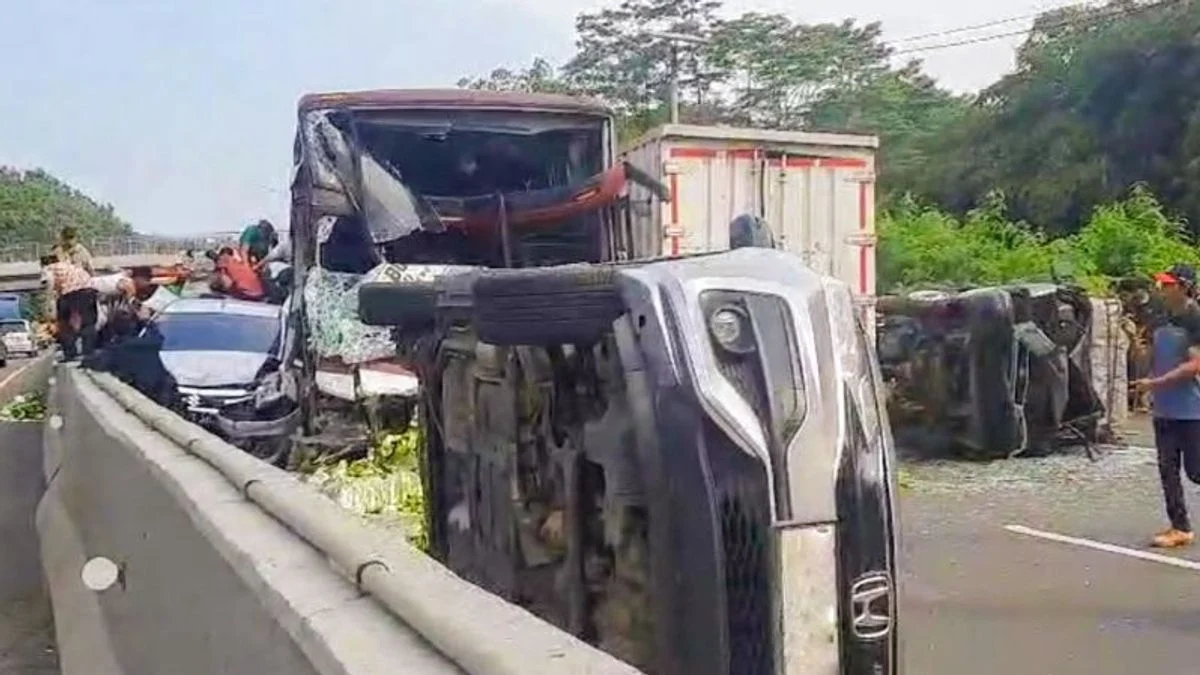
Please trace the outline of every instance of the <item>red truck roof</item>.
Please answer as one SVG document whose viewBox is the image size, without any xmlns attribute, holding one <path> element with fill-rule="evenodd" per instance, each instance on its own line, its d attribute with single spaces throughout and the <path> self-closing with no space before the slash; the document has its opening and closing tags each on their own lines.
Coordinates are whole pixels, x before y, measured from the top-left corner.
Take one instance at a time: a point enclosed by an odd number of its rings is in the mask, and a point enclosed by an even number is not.
<svg viewBox="0 0 1200 675">
<path fill-rule="evenodd" d="M 313 110 L 345 107 L 352 109 L 419 108 L 433 109 L 464 108 L 504 110 L 522 110 L 569 113 L 602 116 L 609 116 L 613 113 L 608 106 L 594 99 L 555 94 L 461 89 L 382 89 L 365 91 L 307 94 L 300 99 L 298 108 L 301 113 Z"/>
</svg>

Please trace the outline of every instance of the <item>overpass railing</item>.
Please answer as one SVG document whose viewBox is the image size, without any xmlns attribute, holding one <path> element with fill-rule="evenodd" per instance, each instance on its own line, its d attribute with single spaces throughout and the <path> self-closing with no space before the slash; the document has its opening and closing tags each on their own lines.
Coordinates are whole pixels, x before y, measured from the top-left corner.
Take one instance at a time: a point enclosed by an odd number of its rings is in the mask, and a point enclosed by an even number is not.
<svg viewBox="0 0 1200 675">
<path fill-rule="evenodd" d="M 173 254 L 189 249 L 198 250 L 210 248 L 224 244 L 232 244 L 237 241 L 238 233 L 230 232 L 202 236 L 179 238 L 116 237 L 85 239 L 83 243 L 95 257 L 108 257 L 134 255 Z M 36 242 L 8 242 L 0 240 L 0 263 L 23 262 L 37 262 L 41 257 L 50 253 L 54 247 L 54 243 Z"/>
</svg>

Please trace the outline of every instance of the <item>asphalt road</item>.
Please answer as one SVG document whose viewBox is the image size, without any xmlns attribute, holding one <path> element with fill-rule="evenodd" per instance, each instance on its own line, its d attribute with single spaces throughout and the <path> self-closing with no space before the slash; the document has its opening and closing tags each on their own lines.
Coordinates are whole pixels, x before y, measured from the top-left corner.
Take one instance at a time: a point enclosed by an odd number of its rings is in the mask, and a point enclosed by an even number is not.
<svg viewBox="0 0 1200 675">
<path fill-rule="evenodd" d="M 1019 535 L 1006 530 L 1004 526 L 1017 525 L 1144 551 L 1147 538 L 1165 524 L 1152 452 L 1132 449 L 1116 451 L 1094 464 L 1082 456 L 1021 460 L 987 464 L 944 463 L 908 465 L 902 502 L 904 569 L 901 604 L 906 672 L 910 675 L 970 674 L 975 675 L 1133 675 L 1194 675 L 1200 672 L 1200 572 L 1104 551 Z M 1191 486 L 1188 493 L 1197 509 L 1199 487 Z M 1200 548 L 1179 555 L 1200 561 Z"/>
<path fill-rule="evenodd" d="M 5 596 L 0 602 L 0 675 L 57 675 L 59 671 L 53 634 L 54 624 L 50 602 L 44 590 L 37 587 L 37 541 L 30 522 L 20 527 L 17 518 L 33 516 L 32 507 L 37 491 L 28 484 L 29 475 L 37 476 L 41 465 L 36 462 L 37 448 L 10 447 L 27 436 L 8 433 L 0 426 L 0 470 L 3 474 L 0 478 L 0 512 L 4 517 L 3 527 L 7 535 L 0 543 L 0 566 L 10 566 L 0 571 L 0 588 L 5 588 Z M 0 384 L 24 364 L 27 360 L 11 360 L 7 367 L 0 369 Z M 13 589 L 32 589 L 28 592 L 20 590 L 14 594 Z M 6 485 L 6 479 L 14 482 Z"/>
<path fill-rule="evenodd" d="M 1200 672 L 1200 572 L 1110 552 L 1015 534 L 1004 528 L 1015 525 L 1137 550 L 1164 524 L 1153 453 L 1132 449 L 1111 452 L 1095 463 L 1077 455 L 984 464 L 946 462 L 906 463 L 901 511 L 903 563 L 901 607 L 905 670 L 908 675 L 1195 675 Z M 0 675 L 50 675 L 58 673 L 53 638 L 53 618 L 45 596 L 0 605 Z M 1188 487 L 1196 509 L 1200 509 L 1200 487 Z M 1200 562 L 1199 547 L 1178 555 Z M 0 370 L 1 383 L 21 362 Z"/>
</svg>

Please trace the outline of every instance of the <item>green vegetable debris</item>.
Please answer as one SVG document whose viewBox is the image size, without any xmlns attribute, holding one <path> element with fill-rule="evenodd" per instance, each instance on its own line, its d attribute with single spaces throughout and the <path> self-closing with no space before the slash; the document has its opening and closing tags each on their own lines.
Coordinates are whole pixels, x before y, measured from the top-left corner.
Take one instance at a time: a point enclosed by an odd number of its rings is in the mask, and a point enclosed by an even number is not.
<svg viewBox="0 0 1200 675">
<path fill-rule="evenodd" d="M 384 434 L 369 450 L 367 456 L 353 461 L 341 460 L 336 463 L 319 466 L 308 476 L 307 480 L 346 509 L 363 516 L 391 517 L 399 520 L 409 542 L 423 551 L 427 550 L 428 542 L 426 527 L 426 503 L 419 469 L 421 441 L 419 429 L 415 424 L 403 432 Z"/>
<path fill-rule="evenodd" d="M 0 421 L 19 421 L 24 422 L 44 420 L 46 411 L 44 395 L 40 393 L 33 394 L 25 394 L 16 396 L 12 401 L 0 408 Z"/>
</svg>

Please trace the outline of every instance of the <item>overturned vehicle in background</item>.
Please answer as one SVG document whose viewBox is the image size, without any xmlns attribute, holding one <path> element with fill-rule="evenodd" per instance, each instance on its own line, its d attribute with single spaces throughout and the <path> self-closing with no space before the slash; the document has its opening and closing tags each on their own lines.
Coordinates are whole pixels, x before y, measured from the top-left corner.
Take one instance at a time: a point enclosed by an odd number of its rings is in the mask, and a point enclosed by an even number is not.
<svg viewBox="0 0 1200 675">
<path fill-rule="evenodd" d="M 900 447 L 977 459 L 1007 458 L 1026 453 L 1046 453 L 1067 445 L 1082 445 L 1090 449 L 1099 436 L 1104 407 L 1091 381 L 1091 304 L 1083 289 L 1067 285 L 1027 284 L 955 292 L 927 291 L 881 298 L 878 304 L 877 346 L 884 380 L 887 384 L 889 416 Z"/>
<path fill-rule="evenodd" d="M 386 399 L 412 401 L 419 411 L 430 553 L 454 572 L 654 675 L 888 674 L 897 672 L 895 462 L 876 361 L 846 284 L 815 275 L 794 256 L 762 247 L 692 258 L 632 263 L 629 209 L 655 206 L 630 203 L 624 186 L 632 180 L 666 192 L 634 167 L 615 162 L 611 114 L 599 104 L 556 96 L 463 92 L 369 92 L 306 97 L 301 104 L 292 228 L 297 291 L 294 320 L 305 334 L 301 398 L 306 436 L 327 441 L 338 432 L 334 413 L 348 396 L 380 411 Z M 403 367 L 420 385 L 384 391 L 383 368 Z M 336 392 L 330 377 L 340 369 L 350 370 L 351 391 Z"/>
</svg>

